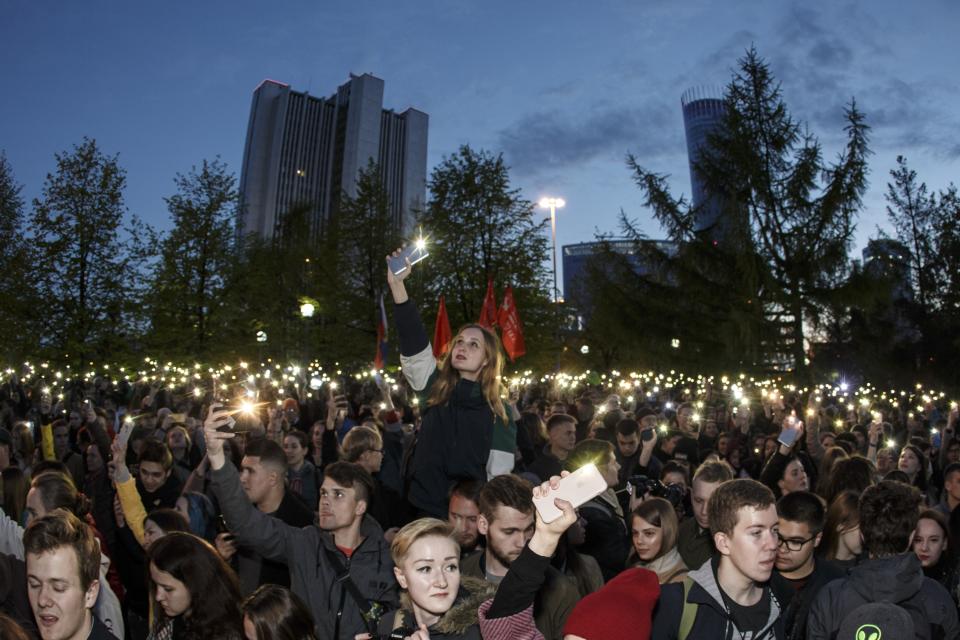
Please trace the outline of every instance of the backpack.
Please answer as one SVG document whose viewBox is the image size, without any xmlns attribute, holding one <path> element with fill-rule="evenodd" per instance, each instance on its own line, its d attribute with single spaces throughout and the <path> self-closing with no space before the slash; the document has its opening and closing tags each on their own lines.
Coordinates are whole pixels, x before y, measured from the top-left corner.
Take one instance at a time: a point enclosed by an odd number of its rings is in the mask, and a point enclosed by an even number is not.
<svg viewBox="0 0 960 640">
<path fill-rule="evenodd" d="M 895 638 L 900 639 L 918 638 L 931 639 L 929 622 L 924 619 L 924 614 L 914 608 L 910 610 L 900 604 L 908 604 L 909 600 L 898 604 L 888 602 L 866 603 L 855 607 L 843 617 L 836 636 L 837 640 L 881 640 L 881 638 Z"/>
</svg>

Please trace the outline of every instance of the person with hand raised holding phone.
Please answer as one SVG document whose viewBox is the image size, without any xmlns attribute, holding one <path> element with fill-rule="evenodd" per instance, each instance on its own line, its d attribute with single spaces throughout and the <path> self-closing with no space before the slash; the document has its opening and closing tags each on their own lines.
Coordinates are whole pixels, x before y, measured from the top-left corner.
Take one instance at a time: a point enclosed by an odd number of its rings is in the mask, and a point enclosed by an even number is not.
<svg viewBox="0 0 960 640">
<path fill-rule="evenodd" d="M 228 429 L 230 414 L 221 407 L 213 407 L 206 418 L 204 431 L 211 472 L 211 488 L 218 501 L 227 524 L 239 544 L 255 551 L 265 559 L 286 564 L 289 570 L 292 591 L 305 602 L 314 618 L 318 637 L 340 640 L 349 639 L 376 626 L 379 616 L 398 606 L 397 584 L 393 574 L 393 562 L 381 528 L 366 512 L 373 490 L 373 482 L 368 473 L 358 465 L 339 461 L 328 466 L 320 489 L 319 510 L 319 525 L 295 527 L 258 510 L 250 503 L 241 486 L 240 476 L 234 465 L 225 463 L 224 442 L 236 435 Z"/>
<path fill-rule="evenodd" d="M 532 487 L 533 500 L 552 500 L 560 515 L 548 522 L 544 520 L 539 509 L 535 509 L 535 524 L 532 536 L 510 565 L 493 598 L 483 603 L 479 608 L 480 628 L 483 638 L 514 638 L 518 640 L 538 640 L 544 637 L 536 625 L 534 612 L 538 596 L 543 590 L 551 570 L 550 561 L 567 530 L 577 521 L 578 517 L 573 505 L 559 496 L 565 495 L 560 480 L 570 475 L 566 470 L 559 476 L 553 476 L 538 486 Z"/>
<path fill-rule="evenodd" d="M 805 454 L 796 452 L 795 448 L 802 436 L 804 424 L 792 413 L 783 420 L 781 432 L 778 438 L 779 447 L 769 459 L 761 472 L 760 481 L 771 489 L 777 499 L 792 492 L 809 490 L 810 484 L 809 475 L 807 469 L 813 467 L 807 463 L 808 459 Z"/>
<path fill-rule="evenodd" d="M 462 326 L 451 342 L 448 354 L 438 363 L 416 307 L 409 298 L 404 282 L 413 270 L 410 260 L 405 258 L 404 268 L 398 271 L 395 266 L 387 266 L 387 280 L 395 304 L 394 311 L 399 337 L 403 373 L 414 391 L 425 396 L 422 420 L 410 466 L 408 500 L 421 515 L 446 519 L 449 489 L 460 479 L 486 480 L 513 471 L 517 446 L 517 427 L 502 397 L 506 395 L 501 379 L 503 359 L 499 340 L 494 332 L 478 324 Z M 399 250 L 393 254 L 394 263 L 403 253 Z"/>
</svg>

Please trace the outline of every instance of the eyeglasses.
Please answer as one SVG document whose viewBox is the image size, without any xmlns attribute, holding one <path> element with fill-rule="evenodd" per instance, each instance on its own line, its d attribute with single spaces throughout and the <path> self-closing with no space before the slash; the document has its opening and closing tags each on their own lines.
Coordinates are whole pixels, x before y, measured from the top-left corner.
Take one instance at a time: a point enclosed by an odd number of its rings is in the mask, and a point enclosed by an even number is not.
<svg viewBox="0 0 960 640">
<path fill-rule="evenodd" d="M 779 533 L 777 534 L 778 540 L 778 548 L 785 546 L 788 550 L 793 552 L 800 551 L 805 544 L 815 539 L 816 535 L 804 540 L 790 539 L 784 539 Z"/>
</svg>

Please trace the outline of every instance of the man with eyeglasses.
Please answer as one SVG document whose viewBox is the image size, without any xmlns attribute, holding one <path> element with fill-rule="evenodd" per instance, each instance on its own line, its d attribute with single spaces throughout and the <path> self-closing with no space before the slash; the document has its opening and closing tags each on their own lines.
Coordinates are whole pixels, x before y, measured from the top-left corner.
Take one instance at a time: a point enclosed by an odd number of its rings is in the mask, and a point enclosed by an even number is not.
<svg viewBox="0 0 960 640">
<path fill-rule="evenodd" d="M 777 511 L 779 520 L 778 547 L 775 567 L 780 578 L 770 581 L 775 593 L 782 605 L 787 640 L 806 638 L 806 623 L 809 610 L 820 589 L 829 582 L 844 575 L 843 570 L 833 563 L 815 556 L 815 551 L 821 541 L 826 514 L 822 500 L 813 493 L 802 491 L 787 494 L 777 502 Z"/>
</svg>

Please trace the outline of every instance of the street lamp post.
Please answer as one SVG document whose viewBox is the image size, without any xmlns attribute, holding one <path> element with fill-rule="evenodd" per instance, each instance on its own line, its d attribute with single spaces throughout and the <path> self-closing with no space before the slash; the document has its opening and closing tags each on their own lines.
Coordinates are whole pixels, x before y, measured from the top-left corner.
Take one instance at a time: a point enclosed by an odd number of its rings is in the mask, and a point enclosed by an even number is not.
<svg viewBox="0 0 960 640">
<path fill-rule="evenodd" d="M 562 198 L 546 197 L 539 201 L 540 208 L 549 208 L 551 216 L 552 254 L 553 280 L 553 299 L 554 303 L 559 302 L 559 292 L 557 280 L 557 254 L 556 231 L 556 209 L 565 207 L 565 202 Z"/>
</svg>

